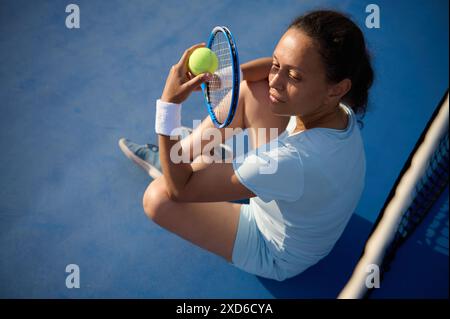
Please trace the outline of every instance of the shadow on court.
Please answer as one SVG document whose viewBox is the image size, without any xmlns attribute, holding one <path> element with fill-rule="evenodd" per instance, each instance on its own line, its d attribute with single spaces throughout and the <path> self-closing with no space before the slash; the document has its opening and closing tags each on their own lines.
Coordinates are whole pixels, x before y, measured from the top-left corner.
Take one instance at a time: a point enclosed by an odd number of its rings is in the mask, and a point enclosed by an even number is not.
<svg viewBox="0 0 450 319">
<path fill-rule="evenodd" d="M 350 277 L 357 262 L 361 254 L 373 224 L 355 213 L 350 220 L 342 236 L 338 241 L 330 254 L 318 263 L 297 276 L 282 282 L 261 278 L 260 280 L 267 290 L 276 298 L 336 298 Z"/>
</svg>

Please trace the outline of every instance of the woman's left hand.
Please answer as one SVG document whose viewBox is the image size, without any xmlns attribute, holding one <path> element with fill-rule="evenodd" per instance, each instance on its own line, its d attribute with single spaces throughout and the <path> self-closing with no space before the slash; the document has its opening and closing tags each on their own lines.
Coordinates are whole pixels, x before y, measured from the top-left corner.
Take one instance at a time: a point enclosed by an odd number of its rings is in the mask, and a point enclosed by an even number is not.
<svg viewBox="0 0 450 319">
<path fill-rule="evenodd" d="M 161 97 L 161 101 L 179 104 L 185 101 L 192 92 L 198 88 L 200 84 L 208 80 L 211 75 L 207 73 L 201 74 L 194 77 L 190 76 L 188 68 L 188 61 L 190 56 L 195 49 L 206 46 L 202 43 L 193 46 L 186 50 L 178 63 L 173 65 L 166 80 L 166 84 Z"/>
</svg>

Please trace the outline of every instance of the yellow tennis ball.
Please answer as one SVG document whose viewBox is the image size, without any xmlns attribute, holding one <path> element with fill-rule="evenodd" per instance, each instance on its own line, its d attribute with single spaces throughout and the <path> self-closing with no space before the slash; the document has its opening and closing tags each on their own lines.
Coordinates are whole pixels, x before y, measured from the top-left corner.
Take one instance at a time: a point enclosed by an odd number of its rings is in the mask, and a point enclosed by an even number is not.
<svg viewBox="0 0 450 319">
<path fill-rule="evenodd" d="M 218 66 L 218 59 L 215 53 L 210 49 L 205 47 L 201 47 L 193 51 L 189 58 L 188 65 L 191 72 L 195 75 L 208 72 L 210 73 L 214 73 Z"/>
</svg>

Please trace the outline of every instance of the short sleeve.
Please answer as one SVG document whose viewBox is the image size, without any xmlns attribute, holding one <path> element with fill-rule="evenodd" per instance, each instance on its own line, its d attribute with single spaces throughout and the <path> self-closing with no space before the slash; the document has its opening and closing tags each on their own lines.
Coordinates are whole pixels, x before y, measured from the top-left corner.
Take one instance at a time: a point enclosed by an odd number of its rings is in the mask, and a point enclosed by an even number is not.
<svg viewBox="0 0 450 319">
<path fill-rule="evenodd" d="M 234 159 L 233 166 L 235 174 L 241 183 L 261 199 L 265 202 L 276 200 L 295 201 L 299 199 L 303 193 L 304 183 L 304 175 L 302 161 L 296 149 L 279 143 L 278 147 L 274 147 L 268 151 L 264 151 L 260 148 L 238 157 Z"/>
</svg>

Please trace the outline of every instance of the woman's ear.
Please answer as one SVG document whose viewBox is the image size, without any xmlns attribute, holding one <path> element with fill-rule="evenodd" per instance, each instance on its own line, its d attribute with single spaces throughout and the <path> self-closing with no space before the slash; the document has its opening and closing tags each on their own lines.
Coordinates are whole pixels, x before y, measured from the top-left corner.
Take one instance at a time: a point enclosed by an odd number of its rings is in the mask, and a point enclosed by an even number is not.
<svg viewBox="0 0 450 319">
<path fill-rule="evenodd" d="M 337 83 L 330 86 L 329 93 L 329 98 L 335 98 L 339 99 L 339 100 L 349 92 L 351 88 L 352 84 L 350 79 L 346 78 Z"/>
</svg>

